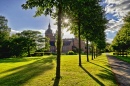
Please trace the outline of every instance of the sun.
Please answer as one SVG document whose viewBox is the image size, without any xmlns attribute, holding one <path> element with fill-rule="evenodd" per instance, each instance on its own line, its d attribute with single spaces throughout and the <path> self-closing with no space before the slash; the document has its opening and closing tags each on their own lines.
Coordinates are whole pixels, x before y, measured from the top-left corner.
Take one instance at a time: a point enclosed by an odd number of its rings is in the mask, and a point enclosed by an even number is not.
<svg viewBox="0 0 130 86">
<path fill-rule="evenodd" d="M 66 19 L 64 21 L 65 23 L 69 23 L 67 22 L 70 20 Z"/>
</svg>

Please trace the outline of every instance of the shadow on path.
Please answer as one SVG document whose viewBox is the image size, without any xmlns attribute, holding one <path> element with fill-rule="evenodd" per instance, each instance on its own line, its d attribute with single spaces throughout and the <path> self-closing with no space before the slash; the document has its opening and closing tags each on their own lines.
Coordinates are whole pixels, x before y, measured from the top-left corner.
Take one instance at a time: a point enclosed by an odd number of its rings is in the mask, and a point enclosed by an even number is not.
<svg viewBox="0 0 130 86">
<path fill-rule="evenodd" d="M 80 66 L 90 77 L 94 80 L 101 86 L 105 86 L 103 83 L 96 78 L 90 73 L 82 66 Z"/>
<path fill-rule="evenodd" d="M 108 60 L 113 72 L 115 75 L 115 77 L 119 86 L 130 86 L 130 64 L 126 62 L 122 61 L 111 55 L 107 55 Z"/>
</svg>

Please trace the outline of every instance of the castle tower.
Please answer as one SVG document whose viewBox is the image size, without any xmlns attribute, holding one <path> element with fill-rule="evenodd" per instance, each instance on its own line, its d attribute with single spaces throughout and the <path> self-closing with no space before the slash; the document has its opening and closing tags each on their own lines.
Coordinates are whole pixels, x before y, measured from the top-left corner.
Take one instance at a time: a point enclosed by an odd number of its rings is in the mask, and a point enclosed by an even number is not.
<svg viewBox="0 0 130 86">
<path fill-rule="evenodd" d="M 51 38 L 50 39 L 50 41 L 54 41 L 55 38 L 54 38 L 51 28 L 50 24 L 49 22 L 48 28 L 45 32 L 45 37 Z"/>
</svg>

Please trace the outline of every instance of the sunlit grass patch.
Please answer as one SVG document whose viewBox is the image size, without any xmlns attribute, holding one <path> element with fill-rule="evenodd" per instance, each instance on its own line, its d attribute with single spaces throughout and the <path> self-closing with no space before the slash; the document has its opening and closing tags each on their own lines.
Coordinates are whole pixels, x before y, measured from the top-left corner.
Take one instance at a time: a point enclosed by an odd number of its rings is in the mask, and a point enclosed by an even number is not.
<svg viewBox="0 0 130 86">
<path fill-rule="evenodd" d="M 52 61 L 56 58 L 54 57 L 50 57 L 46 56 L 48 57 L 44 57 L 38 58 L 40 57 L 26 58 L 15 58 L 3 59 L 3 62 L 1 59 L 0 64 L 0 65 L 2 68 L 2 70 L 0 70 L 0 86 L 2 85 L 5 86 L 17 86 L 21 85 L 25 83 L 31 79 L 39 75 L 44 73 L 44 72 L 53 68 L 55 66 L 52 64 L 56 64 Z M 17 59 L 17 63 L 16 61 Z"/>
<path fill-rule="evenodd" d="M 111 69 L 108 64 L 108 62 L 106 57 L 103 53 L 103 55 L 93 60 L 91 60 L 91 56 L 89 56 L 90 62 L 86 62 L 86 56 L 84 55 L 82 55 L 82 67 L 78 66 L 78 55 L 65 55 L 61 56 L 61 79 L 59 80 L 55 80 L 56 61 L 56 56 L 48 56 L 28 58 L 20 58 L 4 59 L 0 61 L 0 67 L 2 67 L 2 70 L 0 70 L 0 86 L 53 86 L 55 82 L 55 85 L 58 86 L 99 86 L 116 86 L 116 85 L 113 74 L 112 75 Z"/>
<path fill-rule="evenodd" d="M 66 56 L 62 57 L 62 69 L 61 67 L 62 73 L 63 78 L 64 79 L 60 80 L 60 82 L 61 86 L 62 86 L 63 83 L 66 86 L 67 86 L 67 82 L 68 84 L 69 82 L 70 86 L 103 86 L 101 85 L 108 86 L 116 86 L 116 85 L 113 74 L 111 71 L 111 69 L 108 64 L 108 61 L 105 54 L 103 54 L 103 55 L 93 60 L 91 60 L 91 56 L 89 56 L 90 62 L 86 62 L 86 57 L 84 54 L 82 57 L 82 67 L 79 67 L 78 64 L 78 56 Z M 62 80 L 65 79 L 65 83 L 64 80 Z"/>
</svg>

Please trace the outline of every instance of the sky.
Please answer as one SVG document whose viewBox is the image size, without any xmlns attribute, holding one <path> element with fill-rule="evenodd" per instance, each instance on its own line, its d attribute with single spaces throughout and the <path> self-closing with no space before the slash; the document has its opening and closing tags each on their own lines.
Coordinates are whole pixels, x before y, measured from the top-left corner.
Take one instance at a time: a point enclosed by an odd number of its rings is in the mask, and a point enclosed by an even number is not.
<svg viewBox="0 0 130 86">
<path fill-rule="evenodd" d="M 106 31 L 105 31 L 107 36 L 108 37 L 106 37 L 108 42 L 111 42 L 115 36 L 118 31 L 120 30 L 124 23 L 123 21 L 124 15 L 125 17 L 130 10 L 130 0 L 104 0 L 102 4 L 105 8 L 106 13 L 106 17 L 109 21 L 107 25 L 108 27 Z"/>
<path fill-rule="evenodd" d="M 49 16 L 45 16 L 43 15 L 39 17 L 33 17 L 35 13 L 35 9 L 31 9 L 27 10 L 22 9 L 21 5 L 25 3 L 26 0 L 0 0 L 0 15 L 5 16 L 8 21 L 8 25 L 11 29 L 11 33 L 22 32 L 20 31 L 27 30 L 37 30 L 43 33 L 44 34 L 46 29 L 48 28 L 48 25 L 50 21 L 51 27 L 54 33 L 56 31 L 57 27 L 55 24 L 54 26 L 55 20 L 51 19 Z M 106 12 L 106 17 L 109 21 L 107 25 L 108 27 L 106 31 L 106 36 L 107 42 L 111 42 L 115 36 L 118 30 L 122 27 L 123 23 L 123 18 L 130 10 L 130 0 L 103 0 L 103 2 L 101 4 L 104 8 Z M 74 37 L 73 35 L 66 31 L 66 30 L 67 29 L 63 30 L 64 36 L 64 38 L 70 38 Z"/>
</svg>

